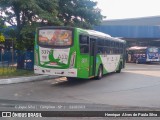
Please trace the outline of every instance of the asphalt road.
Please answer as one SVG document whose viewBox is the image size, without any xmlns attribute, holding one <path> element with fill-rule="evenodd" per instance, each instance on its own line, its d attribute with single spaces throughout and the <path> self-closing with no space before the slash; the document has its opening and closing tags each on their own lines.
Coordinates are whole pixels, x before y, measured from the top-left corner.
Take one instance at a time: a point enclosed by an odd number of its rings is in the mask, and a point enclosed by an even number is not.
<svg viewBox="0 0 160 120">
<path fill-rule="evenodd" d="M 160 64 L 135 64 L 129 63 L 131 64 L 126 64 L 126 68 L 120 73 L 113 73 L 106 75 L 100 80 L 80 80 L 69 82 L 64 78 L 34 82 L 24 83 L 5 85 L 0 85 L 0 108 L 6 110 L 8 109 L 27 110 L 24 106 L 33 104 L 31 105 L 38 107 L 42 105 L 58 106 L 54 109 L 58 110 L 59 104 L 63 110 L 74 110 L 72 111 L 79 110 L 160 110 Z M 43 110 L 53 110 L 53 108 L 43 108 Z M 79 105 L 79 108 L 74 107 Z M 25 108 L 17 108 L 19 107 L 23 107 Z"/>
</svg>

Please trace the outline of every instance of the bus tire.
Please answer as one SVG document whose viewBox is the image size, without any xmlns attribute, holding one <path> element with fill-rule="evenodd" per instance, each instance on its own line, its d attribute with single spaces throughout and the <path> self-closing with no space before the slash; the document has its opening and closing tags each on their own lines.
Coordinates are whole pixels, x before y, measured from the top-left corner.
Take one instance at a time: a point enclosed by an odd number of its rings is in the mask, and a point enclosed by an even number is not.
<svg viewBox="0 0 160 120">
<path fill-rule="evenodd" d="M 98 71 L 97 79 L 100 80 L 103 76 L 103 69 L 102 65 L 100 65 Z"/>
<path fill-rule="evenodd" d="M 120 73 L 122 68 L 122 61 L 119 65 L 118 70 L 117 69 L 116 73 Z"/>
</svg>

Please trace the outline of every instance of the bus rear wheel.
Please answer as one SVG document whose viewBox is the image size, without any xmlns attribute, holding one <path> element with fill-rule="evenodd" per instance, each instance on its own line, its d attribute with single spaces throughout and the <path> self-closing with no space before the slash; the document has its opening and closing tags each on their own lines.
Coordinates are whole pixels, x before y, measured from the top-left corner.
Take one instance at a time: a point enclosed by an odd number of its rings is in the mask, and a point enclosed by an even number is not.
<svg viewBox="0 0 160 120">
<path fill-rule="evenodd" d="M 100 80 L 102 78 L 103 74 L 103 70 L 102 66 L 99 66 L 97 79 Z"/>
</svg>

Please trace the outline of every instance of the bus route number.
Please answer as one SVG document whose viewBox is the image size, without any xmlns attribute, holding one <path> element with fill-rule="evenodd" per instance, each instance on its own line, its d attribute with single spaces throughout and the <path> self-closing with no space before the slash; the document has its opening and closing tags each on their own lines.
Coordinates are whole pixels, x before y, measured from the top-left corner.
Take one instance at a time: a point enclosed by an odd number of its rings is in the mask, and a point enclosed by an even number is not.
<svg viewBox="0 0 160 120">
<path fill-rule="evenodd" d="M 43 50 L 42 49 L 41 54 L 49 54 L 50 52 L 50 50 Z"/>
</svg>

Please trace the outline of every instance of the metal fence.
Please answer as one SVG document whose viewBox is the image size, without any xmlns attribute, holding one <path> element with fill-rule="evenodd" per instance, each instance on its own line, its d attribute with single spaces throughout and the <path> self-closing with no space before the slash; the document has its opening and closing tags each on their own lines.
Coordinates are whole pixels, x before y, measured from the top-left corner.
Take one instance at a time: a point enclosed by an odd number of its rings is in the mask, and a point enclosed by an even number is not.
<svg viewBox="0 0 160 120">
<path fill-rule="evenodd" d="M 4 50 L 2 51 L 1 49 L 0 54 L 0 68 L 8 68 L 12 69 L 13 68 L 20 69 L 33 70 L 34 62 L 34 52 L 32 51 L 19 51 L 15 50 L 15 51 Z"/>
<path fill-rule="evenodd" d="M 17 51 L 17 67 L 18 69 L 22 69 L 33 70 L 34 64 L 34 52 L 32 51 Z"/>
</svg>

